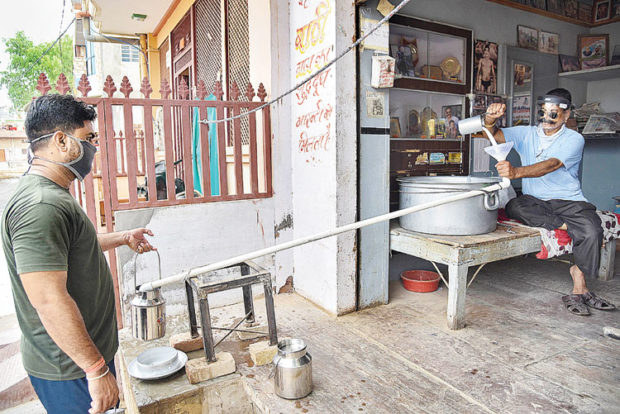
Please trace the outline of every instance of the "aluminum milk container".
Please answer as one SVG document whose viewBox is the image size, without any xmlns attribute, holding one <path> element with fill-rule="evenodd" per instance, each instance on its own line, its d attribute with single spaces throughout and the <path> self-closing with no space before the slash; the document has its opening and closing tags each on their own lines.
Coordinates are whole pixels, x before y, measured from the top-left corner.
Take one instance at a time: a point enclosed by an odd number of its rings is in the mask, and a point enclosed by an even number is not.
<svg viewBox="0 0 620 414">
<path fill-rule="evenodd" d="M 165 301 L 161 294 L 161 288 L 157 288 L 151 291 L 145 292 L 140 292 L 136 283 L 136 266 L 134 261 L 134 281 L 135 295 L 131 302 L 131 313 L 132 333 L 135 338 L 147 341 L 162 338 L 165 334 L 165 324 L 166 320 L 165 313 Z M 159 252 L 154 250 L 158 258 L 159 277 L 161 280 L 161 262 Z"/>
<path fill-rule="evenodd" d="M 304 397 L 311 393 L 313 388 L 312 379 L 312 359 L 309 353 L 307 353 L 305 341 L 298 339 L 285 339 L 278 342 L 278 351 L 273 361 L 275 366 L 274 388 L 277 395 L 286 399 L 299 399 Z"/>
</svg>

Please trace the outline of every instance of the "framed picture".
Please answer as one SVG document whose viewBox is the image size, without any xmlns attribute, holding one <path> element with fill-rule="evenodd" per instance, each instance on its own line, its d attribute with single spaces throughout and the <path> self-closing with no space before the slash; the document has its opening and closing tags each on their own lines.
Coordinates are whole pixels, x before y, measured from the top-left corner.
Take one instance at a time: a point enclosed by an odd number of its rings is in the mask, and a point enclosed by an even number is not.
<svg viewBox="0 0 620 414">
<path fill-rule="evenodd" d="M 545 53 L 555 54 L 559 54 L 559 36 L 558 34 L 541 31 L 539 31 L 538 44 L 538 51 Z"/>
<path fill-rule="evenodd" d="M 513 94 L 517 93 L 530 92 L 532 87 L 532 79 L 533 69 L 531 65 L 526 63 L 516 63 L 516 61 L 513 65 L 513 89 L 512 87 Z"/>
<path fill-rule="evenodd" d="M 594 23 L 599 22 L 610 19 L 611 7 L 610 0 L 597 0 L 594 5 Z"/>
<path fill-rule="evenodd" d="M 530 0 L 530 4 L 531 6 L 539 9 L 546 10 L 546 0 Z"/>
<path fill-rule="evenodd" d="M 517 42 L 518 46 L 527 49 L 538 50 L 538 30 L 525 26 L 517 25 Z"/>
<path fill-rule="evenodd" d="M 610 65 L 615 65 L 620 64 L 620 45 L 615 45 L 614 48 L 613 53 L 611 57 Z"/>
<path fill-rule="evenodd" d="M 476 40 L 474 47 L 474 93 L 491 94 L 496 93 L 497 87 L 497 73 L 498 51 L 498 44 L 491 42 L 479 40 Z"/>
<path fill-rule="evenodd" d="M 547 10 L 555 14 L 564 15 L 564 0 L 547 0 Z"/>
<path fill-rule="evenodd" d="M 584 1 L 579 1 L 578 12 L 578 19 L 583 22 L 590 23 L 592 22 L 592 4 L 586 3 L 582 2 Z"/>
<path fill-rule="evenodd" d="M 529 125 L 531 117 L 531 95 L 525 95 L 523 96 L 514 96 L 512 99 L 512 126 L 525 125 Z"/>
<path fill-rule="evenodd" d="M 397 117 L 391 117 L 390 120 L 390 137 L 395 138 L 400 138 L 401 136 L 401 132 L 399 118 Z"/>
<path fill-rule="evenodd" d="M 620 18 L 620 0 L 613 0 L 613 4 L 611 14 L 610 18 L 611 17 L 612 19 L 616 18 Z"/>
<path fill-rule="evenodd" d="M 409 136 L 414 136 L 419 135 L 421 131 L 420 124 L 420 117 L 418 111 L 414 109 L 410 109 L 408 112 L 408 127 L 407 131 Z"/>
<path fill-rule="evenodd" d="M 576 56 L 563 55 L 559 55 L 560 64 L 561 72 L 565 72 L 576 71 L 580 70 L 579 58 Z"/>
<path fill-rule="evenodd" d="M 390 45 L 390 49 L 392 56 L 395 60 L 395 73 L 404 76 L 415 76 L 413 57 L 412 49 L 408 46 L 398 45 Z"/>
<path fill-rule="evenodd" d="M 480 114 L 486 112 L 487 106 L 487 97 L 486 95 L 482 95 L 476 94 L 473 101 L 472 108 L 472 112 L 471 116 L 479 115 Z"/>
<path fill-rule="evenodd" d="M 458 125 L 459 121 L 462 116 L 462 105 L 450 105 L 446 106 L 442 106 L 441 116 L 445 121 L 445 137 L 449 139 L 455 139 L 459 136 Z"/>
<path fill-rule="evenodd" d="M 564 10 L 564 15 L 571 18 L 577 19 L 578 17 L 578 12 L 579 4 L 578 0 L 567 0 L 565 1 Z"/>
<path fill-rule="evenodd" d="M 578 54 L 581 69 L 587 69 L 606 66 L 608 64 L 609 48 L 609 34 L 602 34 L 600 35 L 578 35 Z"/>
</svg>

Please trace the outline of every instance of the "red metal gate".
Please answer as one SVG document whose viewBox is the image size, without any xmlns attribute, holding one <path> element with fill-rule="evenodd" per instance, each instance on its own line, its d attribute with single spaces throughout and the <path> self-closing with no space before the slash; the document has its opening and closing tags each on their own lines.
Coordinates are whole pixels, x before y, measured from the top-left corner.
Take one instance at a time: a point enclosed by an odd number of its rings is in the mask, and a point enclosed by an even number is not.
<svg viewBox="0 0 620 414">
<path fill-rule="evenodd" d="M 263 105 L 267 94 L 261 82 L 256 94 L 251 84 L 247 85 L 245 94 L 247 101 L 238 100 L 241 94 L 236 83 L 231 84 L 230 100 L 222 101 L 223 91 L 220 83 L 216 81 L 211 95 L 201 80 L 196 89 L 196 99 L 189 99 L 189 88 L 182 84 L 178 91 L 178 99 L 170 99 L 171 90 L 167 80 L 163 79 L 160 91 L 161 99 L 151 98 L 152 89 L 147 79 L 143 80 L 140 89 L 142 98 L 130 97 L 133 89 L 127 77 L 123 78 L 119 90 L 124 97 L 113 97 L 117 89 L 112 78 L 108 75 L 102 89 L 106 97 L 88 97 L 91 88 L 87 76 L 82 74 L 77 90 L 83 95 L 79 99 L 95 107 L 98 115 L 96 128 L 99 133 L 99 150 L 93 166 L 93 172 L 83 182 L 75 181 L 72 192 L 98 230 L 106 232 L 114 231 L 113 215 L 116 211 L 177 205 L 246 199 L 267 198 L 272 196 L 271 135 L 270 111 L 268 106 L 248 115 L 249 129 L 249 142 L 244 145 L 240 139 L 230 140 L 229 133 L 237 137 L 241 136 L 241 120 L 205 124 L 196 121 L 224 119 L 225 114 L 238 115 Z M 43 96 L 52 89 L 45 74 L 40 74 L 37 88 Z M 67 94 L 70 89 L 65 76 L 61 73 L 55 86 L 59 94 Z M 110 251 L 109 259 L 118 296 L 117 262 L 114 251 Z M 158 180 L 157 166 L 166 169 L 165 179 Z M 180 133 L 175 137 L 180 143 L 178 150 L 174 149 L 174 130 Z M 184 194 L 178 191 L 179 179 L 185 186 Z M 182 158 L 175 173 L 175 163 L 179 154 Z M 200 192 L 195 189 L 194 182 L 200 186 Z M 117 299 L 117 310 L 120 316 L 120 307 Z M 260 101 L 253 101 L 256 95 Z"/>
</svg>

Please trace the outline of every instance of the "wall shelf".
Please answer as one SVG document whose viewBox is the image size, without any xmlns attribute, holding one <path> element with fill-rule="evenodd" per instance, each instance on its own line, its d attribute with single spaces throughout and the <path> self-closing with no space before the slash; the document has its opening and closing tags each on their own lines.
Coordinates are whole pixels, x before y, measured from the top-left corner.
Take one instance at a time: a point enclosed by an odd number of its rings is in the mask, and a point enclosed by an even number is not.
<svg viewBox="0 0 620 414">
<path fill-rule="evenodd" d="M 559 78 L 564 78 L 585 81 L 596 81 L 609 79 L 616 78 L 620 78 L 620 64 L 616 65 L 602 67 L 577 71 L 563 72 L 558 74 Z"/>
</svg>

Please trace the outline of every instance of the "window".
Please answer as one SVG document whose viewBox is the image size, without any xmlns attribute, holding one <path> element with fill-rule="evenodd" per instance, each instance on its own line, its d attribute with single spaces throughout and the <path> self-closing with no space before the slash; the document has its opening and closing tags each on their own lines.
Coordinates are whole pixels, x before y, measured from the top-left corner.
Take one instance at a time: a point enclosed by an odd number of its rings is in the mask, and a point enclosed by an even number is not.
<svg viewBox="0 0 620 414">
<path fill-rule="evenodd" d="M 94 46 L 92 42 L 87 42 L 86 51 L 86 61 L 87 75 L 94 75 L 96 72 L 96 64 L 95 59 Z"/>
<path fill-rule="evenodd" d="M 137 48 L 137 47 L 132 46 L 123 44 L 122 46 L 121 44 L 121 61 L 124 62 L 139 62 L 139 52 Z"/>
</svg>

